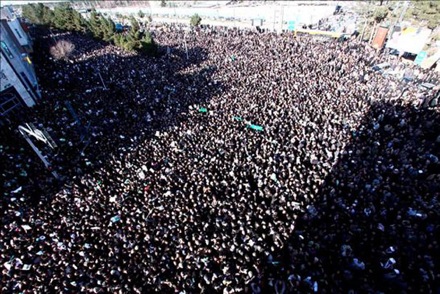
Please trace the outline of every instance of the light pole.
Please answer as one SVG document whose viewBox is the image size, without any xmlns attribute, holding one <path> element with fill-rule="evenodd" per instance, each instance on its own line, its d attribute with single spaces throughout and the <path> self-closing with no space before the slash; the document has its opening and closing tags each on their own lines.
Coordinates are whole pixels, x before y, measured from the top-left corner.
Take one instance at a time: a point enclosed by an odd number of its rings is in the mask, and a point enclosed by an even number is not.
<svg viewBox="0 0 440 294">
<path fill-rule="evenodd" d="M 407 1 L 405 1 L 403 9 L 401 14 L 399 18 L 399 25 L 402 22 L 404 15 L 409 6 L 409 2 Z"/>
<path fill-rule="evenodd" d="M 276 13 L 276 9 L 274 5 L 273 23 L 272 30 L 275 31 L 275 25 Z"/>
<path fill-rule="evenodd" d="M 368 43 L 369 44 L 371 44 L 372 41 L 376 31 L 379 26 L 379 24 L 375 24 L 375 25 L 372 29 Z"/>
<path fill-rule="evenodd" d="M 101 75 L 99 71 L 98 70 L 98 74 L 99 76 L 101 81 L 105 91 L 106 90 L 107 90 L 106 86 Z"/>
<path fill-rule="evenodd" d="M 283 30 L 284 16 L 284 5 L 282 5 L 281 8 L 281 17 L 280 32 L 284 31 Z"/>
<path fill-rule="evenodd" d="M 188 53 L 188 49 L 186 40 L 186 36 L 187 34 L 185 30 L 184 37 L 184 45 L 186 53 L 186 59 L 188 60 L 189 58 Z"/>
<path fill-rule="evenodd" d="M 400 25 L 403 19 L 405 13 L 409 6 L 409 2 L 407 1 L 405 1 L 403 5 L 402 11 L 398 20 L 396 19 L 395 23 L 394 23 L 389 32 L 389 39 L 392 39 L 395 27 L 399 22 L 399 26 Z"/>
<path fill-rule="evenodd" d="M 365 17 L 365 20 L 364 25 L 362 30 L 362 34 L 360 36 L 359 43 L 361 43 L 363 39 L 364 34 L 366 29 L 367 23 L 367 17 Z"/>
</svg>

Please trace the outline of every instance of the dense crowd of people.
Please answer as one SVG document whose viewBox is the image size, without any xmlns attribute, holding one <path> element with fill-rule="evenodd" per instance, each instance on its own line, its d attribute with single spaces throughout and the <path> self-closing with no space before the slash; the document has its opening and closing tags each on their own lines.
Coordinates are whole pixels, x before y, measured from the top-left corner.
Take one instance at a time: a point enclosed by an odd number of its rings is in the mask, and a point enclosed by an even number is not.
<svg viewBox="0 0 440 294">
<path fill-rule="evenodd" d="M 350 40 L 345 42 L 329 39 L 214 27 L 204 27 L 191 31 L 173 24 L 154 28 L 153 35 L 163 54 L 154 58 L 141 56 L 75 34 L 41 35 L 41 44 L 50 44 L 52 38 L 70 40 L 77 49 L 69 61 L 53 61 L 46 55 L 34 56 L 44 98 L 19 119 L 48 130 L 58 147 L 54 149 L 36 142 L 51 164 L 51 170 L 46 170 L 15 130 L 19 120 L 10 119 L 10 125 L 3 129 L 1 152 L 4 159 L 1 238 L 2 293 L 155 293 L 387 293 L 393 291 L 434 293 L 440 291 L 439 261 L 440 123 L 438 109 L 422 107 L 420 101 L 434 91 L 419 96 L 418 82 L 438 83 L 438 74 L 421 70 L 411 82 L 391 79 L 371 71 L 371 66 L 387 58 L 369 47 Z M 55 180 L 50 171 L 56 171 L 60 178 Z"/>
</svg>

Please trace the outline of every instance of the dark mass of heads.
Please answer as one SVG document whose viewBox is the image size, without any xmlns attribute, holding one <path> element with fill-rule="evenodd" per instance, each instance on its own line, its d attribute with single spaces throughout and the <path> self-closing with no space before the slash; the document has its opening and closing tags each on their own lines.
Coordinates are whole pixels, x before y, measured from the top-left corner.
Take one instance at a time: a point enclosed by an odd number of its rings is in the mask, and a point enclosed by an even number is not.
<svg viewBox="0 0 440 294">
<path fill-rule="evenodd" d="M 344 42 L 307 36 L 222 28 L 205 27 L 189 32 L 171 24 L 152 29 L 163 54 L 159 57 L 144 57 L 74 34 L 59 34 L 53 37 L 72 41 L 77 49 L 70 61 L 52 61 L 44 53 L 34 57 L 43 94 L 37 106 L 24 112 L 20 119 L 46 128 L 59 146 L 53 150 L 40 142 L 35 143 L 51 163 L 51 170 L 46 169 L 16 130 L 18 119 L 3 128 L 1 145 L 3 190 L 1 201 L 1 239 L 2 293 L 254 293 L 407 293 L 439 291 L 439 178 L 440 122 L 438 109 L 424 106 L 423 100 L 435 92 L 419 93 L 418 82 L 438 82 L 438 73 L 395 62 L 394 66 L 407 68 L 412 74 L 412 80 L 398 80 L 370 71 L 372 65 L 388 60 L 388 56 L 352 40 Z M 40 37 L 43 44 L 52 42 L 47 35 Z M 61 179 L 55 180 L 50 172 L 56 172 Z"/>
</svg>

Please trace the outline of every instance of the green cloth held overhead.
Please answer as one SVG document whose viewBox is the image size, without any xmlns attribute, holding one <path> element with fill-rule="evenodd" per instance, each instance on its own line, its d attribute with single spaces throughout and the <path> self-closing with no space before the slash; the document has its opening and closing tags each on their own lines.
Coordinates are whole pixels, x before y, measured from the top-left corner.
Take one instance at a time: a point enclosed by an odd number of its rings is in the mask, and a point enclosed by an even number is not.
<svg viewBox="0 0 440 294">
<path fill-rule="evenodd" d="M 207 111 L 207 109 L 203 107 L 201 107 L 200 109 L 199 107 L 199 112 L 202 113 L 206 113 Z"/>
<path fill-rule="evenodd" d="M 261 131 L 259 132 L 263 131 L 263 127 L 262 126 L 250 124 L 249 126 L 248 124 L 248 127 L 254 130 L 259 131 Z"/>
</svg>

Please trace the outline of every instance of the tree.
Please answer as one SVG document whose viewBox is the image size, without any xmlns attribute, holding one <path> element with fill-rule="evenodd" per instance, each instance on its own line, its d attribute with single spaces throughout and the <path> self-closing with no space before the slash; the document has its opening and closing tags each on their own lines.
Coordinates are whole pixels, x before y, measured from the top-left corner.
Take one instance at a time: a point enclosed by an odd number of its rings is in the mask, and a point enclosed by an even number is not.
<svg viewBox="0 0 440 294">
<path fill-rule="evenodd" d="M 87 30 L 87 22 L 79 12 L 75 10 L 73 10 L 73 26 L 75 31 L 85 33 Z"/>
<path fill-rule="evenodd" d="M 145 13 L 141 10 L 139 10 L 138 15 L 140 19 L 141 17 L 141 19 L 145 17 Z"/>
<path fill-rule="evenodd" d="M 166 1 L 164 0 L 162 0 L 161 3 L 161 7 L 166 7 L 167 5 Z"/>
<path fill-rule="evenodd" d="M 70 4 L 63 3 L 55 7 L 54 11 L 53 24 L 56 28 L 63 30 L 68 30 L 70 31 L 75 30 L 76 26 L 75 25 L 74 14 L 74 10 L 68 5 Z"/>
<path fill-rule="evenodd" d="M 146 32 L 143 36 L 141 40 L 141 48 L 138 50 L 142 53 L 152 56 L 156 56 L 158 52 L 156 43 L 155 43 L 153 38 L 152 37 L 150 32 Z"/>
<path fill-rule="evenodd" d="M 43 24 L 46 25 L 52 25 L 54 17 L 54 11 L 45 6 L 44 5 L 43 12 Z M 40 2 L 39 4 L 41 4 Z"/>
<path fill-rule="evenodd" d="M 130 16 L 131 27 L 129 33 L 117 33 L 115 23 L 110 19 L 92 9 L 89 20 L 84 19 L 80 13 L 74 10 L 67 2 L 56 6 L 53 12 L 47 7 L 40 3 L 38 4 L 30 4 L 23 6 L 23 16 L 35 24 L 51 25 L 59 29 L 84 33 L 90 33 L 94 38 L 108 42 L 114 42 L 115 45 L 129 51 L 135 51 L 151 55 L 156 55 L 158 50 L 156 45 L 150 33 L 142 30 L 138 22 L 134 16 Z M 63 41 L 53 46 L 50 50 L 55 59 L 67 59 L 74 48 L 73 44 L 68 44 Z M 125 18 L 121 14 L 120 18 Z M 151 15 L 148 20 L 151 21 Z"/>
<path fill-rule="evenodd" d="M 440 25 L 440 3 L 437 1 L 411 1 L 410 7 L 408 9 L 405 15 L 405 18 L 412 18 L 417 21 L 423 23 L 428 26 L 429 29 L 434 29 Z"/>
<path fill-rule="evenodd" d="M 115 33 L 116 33 L 116 26 L 112 19 L 110 18 L 106 18 L 102 16 L 101 15 L 100 24 L 101 24 L 102 38 L 103 40 L 109 42 L 109 41 L 113 41 Z"/>
<path fill-rule="evenodd" d="M 116 46 L 120 47 L 128 51 L 134 51 L 151 56 L 155 56 L 158 52 L 157 47 L 150 33 L 143 30 L 142 31 L 138 21 L 132 16 L 130 19 L 131 25 L 130 30 L 126 33 L 116 33 L 113 40 Z"/>
<path fill-rule="evenodd" d="M 202 19 L 198 14 L 194 14 L 191 18 L 190 21 L 190 25 L 194 27 L 195 27 L 199 26 L 202 20 Z"/>
<path fill-rule="evenodd" d="M 134 34 L 140 30 L 140 26 L 138 21 L 132 16 L 130 18 L 130 22 L 131 26 L 130 31 L 131 34 Z"/>
<path fill-rule="evenodd" d="M 41 3 L 36 4 L 32 3 L 33 4 L 28 4 L 23 6 L 22 9 L 22 16 L 27 19 L 31 22 L 35 24 L 46 25 L 50 25 L 53 19 L 53 11 L 52 11 Z"/>
<path fill-rule="evenodd" d="M 90 17 L 88 23 L 88 27 L 93 37 L 99 39 L 103 39 L 104 34 L 103 31 L 101 23 L 101 16 L 97 13 L 95 9 L 93 9 L 90 15 Z"/>
<path fill-rule="evenodd" d="M 31 22 L 36 24 L 40 23 L 42 18 L 39 16 L 36 10 L 36 8 L 34 4 L 27 4 L 22 6 L 22 16 Z"/>
<path fill-rule="evenodd" d="M 57 60 L 68 60 L 75 48 L 75 47 L 71 42 L 64 40 L 59 40 L 55 45 L 50 48 L 50 54 Z"/>
<path fill-rule="evenodd" d="M 122 44 L 122 48 L 128 51 L 136 51 L 134 50 L 140 47 L 140 42 L 139 45 L 132 35 L 126 35 L 124 40 Z"/>
<path fill-rule="evenodd" d="M 373 16 L 374 20 L 376 23 L 380 23 L 384 20 L 385 20 L 388 15 L 388 7 L 380 6 L 382 7 L 379 7 L 374 11 Z"/>
<path fill-rule="evenodd" d="M 32 4 L 24 5 L 22 9 L 24 17 L 28 19 L 31 23 L 42 25 L 49 25 L 62 30 L 76 31 L 81 32 L 86 32 L 87 28 L 87 22 L 78 11 L 74 10 L 68 3 L 62 3 L 58 5 L 52 10 L 40 3 L 37 4 Z"/>
<path fill-rule="evenodd" d="M 411 0 L 407 9 L 405 5 L 397 1 L 386 1 L 385 5 L 382 1 L 382 6 L 376 6 L 369 3 L 360 1 L 356 3 L 355 11 L 362 17 L 367 20 L 369 24 L 379 23 L 385 21 L 391 24 L 398 22 L 402 13 L 405 12 L 402 19 L 404 21 L 410 21 L 415 26 L 427 26 L 431 29 L 434 29 L 440 25 L 440 1 L 430 0 L 432 1 L 421 1 Z"/>
</svg>

